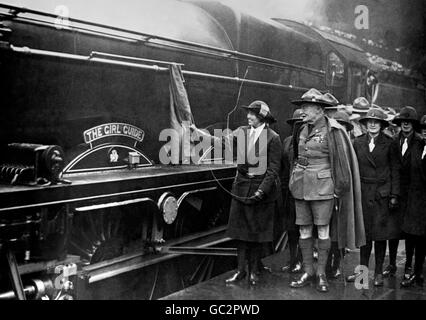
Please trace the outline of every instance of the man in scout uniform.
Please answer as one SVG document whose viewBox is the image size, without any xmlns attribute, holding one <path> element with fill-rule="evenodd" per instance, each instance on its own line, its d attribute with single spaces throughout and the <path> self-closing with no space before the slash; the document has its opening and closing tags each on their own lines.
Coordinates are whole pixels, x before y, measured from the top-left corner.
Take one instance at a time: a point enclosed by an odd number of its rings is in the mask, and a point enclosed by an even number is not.
<svg viewBox="0 0 426 320">
<path fill-rule="evenodd" d="M 338 228 L 337 235 L 339 248 L 353 248 L 361 246 L 365 243 L 358 164 L 355 153 L 345 129 L 336 120 L 327 118 L 324 114 L 324 107 L 338 105 L 338 100 L 328 93 L 324 94 L 315 89 L 311 89 L 298 100 L 291 102 L 302 108 L 304 115 L 303 124 L 294 136 L 294 154 L 295 164 L 290 178 L 289 187 L 292 194 L 295 199 L 296 213 L 296 223 L 300 228 L 300 237 L 299 244 L 302 252 L 304 267 L 304 273 L 298 280 L 291 282 L 290 286 L 296 288 L 303 287 L 310 284 L 314 280 L 313 259 L 313 226 L 317 225 L 318 239 L 317 291 L 328 292 L 328 285 L 325 270 L 330 244 L 329 224 L 334 210 Z M 339 202 L 350 203 L 340 211 Z"/>
</svg>

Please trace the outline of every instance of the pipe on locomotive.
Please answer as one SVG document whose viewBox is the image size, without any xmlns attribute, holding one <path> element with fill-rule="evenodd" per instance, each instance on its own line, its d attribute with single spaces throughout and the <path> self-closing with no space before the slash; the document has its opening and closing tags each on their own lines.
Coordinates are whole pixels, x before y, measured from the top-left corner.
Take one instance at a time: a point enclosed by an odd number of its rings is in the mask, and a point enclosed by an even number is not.
<svg viewBox="0 0 426 320">
<path fill-rule="evenodd" d="M 66 59 L 83 62 L 88 62 L 112 65 L 135 68 L 154 71 L 157 72 L 169 72 L 169 67 L 161 67 L 157 65 L 149 65 L 137 63 L 133 63 L 101 58 L 93 58 L 92 55 L 86 56 L 43 50 L 24 47 L 18 47 L 11 45 L 6 48 L 0 48 L 0 50 L 11 50 L 16 53 L 36 55 L 36 56 L 51 57 L 62 59 Z M 289 85 L 278 84 L 260 81 L 243 79 L 238 77 L 232 77 L 210 74 L 192 71 L 182 71 L 183 75 L 193 76 L 192 77 L 227 81 L 241 83 L 243 82 L 257 85 L 266 86 L 282 89 L 294 89 L 304 91 L 308 90 L 308 88 L 300 87 Z M 166 64 L 171 65 L 176 63 L 170 62 Z"/>
</svg>

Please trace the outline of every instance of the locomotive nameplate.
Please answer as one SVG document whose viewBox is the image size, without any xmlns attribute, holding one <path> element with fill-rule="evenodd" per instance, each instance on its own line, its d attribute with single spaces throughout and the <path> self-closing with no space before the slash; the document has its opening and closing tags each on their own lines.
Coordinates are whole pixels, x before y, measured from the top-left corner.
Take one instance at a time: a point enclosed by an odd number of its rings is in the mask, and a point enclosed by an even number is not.
<svg viewBox="0 0 426 320">
<path fill-rule="evenodd" d="M 121 123 L 106 123 L 108 124 L 103 124 L 84 131 L 83 135 L 84 137 L 84 141 L 89 144 L 99 139 L 111 136 L 123 136 L 128 137 L 140 142 L 143 141 L 145 134 L 143 130 L 139 128 L 129 124 Z"/>
</svg>

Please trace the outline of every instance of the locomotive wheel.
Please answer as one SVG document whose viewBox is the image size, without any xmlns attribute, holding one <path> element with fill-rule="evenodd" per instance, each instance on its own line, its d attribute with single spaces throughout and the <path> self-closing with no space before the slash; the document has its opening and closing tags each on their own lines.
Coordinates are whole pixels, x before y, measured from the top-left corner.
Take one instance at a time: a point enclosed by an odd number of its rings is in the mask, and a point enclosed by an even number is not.
<svg viewBox="0 0 426 320">
<path fill-rule="evenodd" d="M 220 205 L 225 201 L 216 201 L 211 197 L 207 196 L 202 199 L 203 205 L 197 208 L 188 201 L 184 201 L 181 206 L 176 220 L 174 224 L 166 234 L 174 238 L 178 238 L 224 224 L 222 216 L 225 209 Z M 190 255 L 186 255 L 176 259 L 173 271 L 179 279 L 175 279 L 176 286 L 180 286 L 180 289 L 203 282 L 219 274 L 234 268 L 235 259 L 232 257 L 212 256 Z M 167 272 L 167 270 L 162 270 L 163 272 Z"/>
<path fill-rule="evenodd" d="M 91 284 L 83 294 L 84 298 L 97 299 L 157 299 L 163 297 L 192 285 L 205 281 L 219 274 L 227 271 L 235 267 L 235 257 L 206 256 L 194 255 L 183 255 L 178 257 L 113 277 Z M 153 220 L 152 214 L 146 214 L 141 207 L 127 207 L 119 209 L 109 209 L 102 211 L 78 213 L 74 216 L 73 231 L 70 242 L 70 252 L 80 255 L 85 260 L 87 265 L 94 264 L 117 257 L 131 252 L 133 247 L 143 251 L 143 241 L 150 238 L 150 233 L 143 235 L 143 226 L 152 226 Z M 219 204 L 224 202 L 215 201 L 216 206 L 212 205 L 213 199 L 209 201 L 203 202 L 203 206 L 196 208 L 185 200 L 182 204 L 176 220 L 172 225 L 164 225 L 164 240 L 178 239 L 187 235 L 197 233 L 222 224 L 225 218 L 218 218 L 224 211 Z"/>
<path fill-rule="evenodd" d="M 127 209 L 125 210 L 105 210 L 101 212 L 88 212 L 78 215 L 74 218 L 73 229 L 70 241 L 70 252 L 81 256 L 86 262 L 86 264 L 93 264 L 118 257 L 131 251 L 131 249 L 137 245 L 142 245 L 142 227 L 143 219 L 137 216 Z"/>
</svg>

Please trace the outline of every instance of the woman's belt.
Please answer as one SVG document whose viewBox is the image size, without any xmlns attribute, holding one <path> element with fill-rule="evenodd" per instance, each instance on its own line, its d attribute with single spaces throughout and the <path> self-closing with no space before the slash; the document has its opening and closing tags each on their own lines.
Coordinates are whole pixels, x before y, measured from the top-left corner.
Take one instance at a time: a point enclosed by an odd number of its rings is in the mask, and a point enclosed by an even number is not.
<svg viewBox="0 0 426 320">
<path fill-rule="evenodd" d="M 265 176 L 265 174 L 257 175 L 251 174 L 246 171 L 242 170 L 237 170 L 239 175 L 245 178 L 250 179 L 255 179 L 255 178 L 259 179 L 263 179 Z"/>
<path fill-rule="evenodd" d="M 364 177 L 360 177 L 361 182 L 367 184 L 382 184 L 386 183 L 387 180 L 383 178 L 376 178 Z"/>
</svg>

